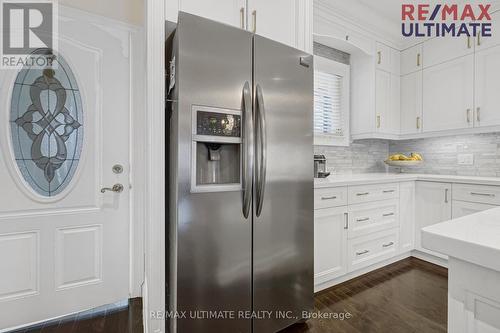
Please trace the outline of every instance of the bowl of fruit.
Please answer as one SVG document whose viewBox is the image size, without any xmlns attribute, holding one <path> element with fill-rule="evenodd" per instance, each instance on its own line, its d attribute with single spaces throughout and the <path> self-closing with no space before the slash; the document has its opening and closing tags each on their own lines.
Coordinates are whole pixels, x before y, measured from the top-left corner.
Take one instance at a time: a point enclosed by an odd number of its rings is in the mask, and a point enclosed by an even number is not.
<svg viewBox="0 0 500 333">
<path fill-rule="evenodd" d="M 390 156 L 389 157 L 385 162 L 388 165 L 396 167 L 403 167 L 416 166 L 422 163 L 423 159 L 421 155 L 417 153 L 411 153 L 409 157 L 403 154 L 394 154 Z"/>
</svg>

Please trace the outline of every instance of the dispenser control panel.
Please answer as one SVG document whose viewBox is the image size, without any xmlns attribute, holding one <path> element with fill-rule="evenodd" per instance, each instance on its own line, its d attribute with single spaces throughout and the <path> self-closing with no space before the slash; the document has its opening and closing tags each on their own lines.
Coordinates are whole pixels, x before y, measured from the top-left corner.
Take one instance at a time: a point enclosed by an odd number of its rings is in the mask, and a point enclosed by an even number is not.
<svg viewBox="0 0 500 333">
<path fill-rule="evenodd" d="M 196 122 L 197 126 L 196 130 L 196 134 L 201 135 L 211 136 L 234 137 L 239 138 L 241 135 L 241 116 L 235 114 L 201 111 L 196 112 Z"/>
</svg>

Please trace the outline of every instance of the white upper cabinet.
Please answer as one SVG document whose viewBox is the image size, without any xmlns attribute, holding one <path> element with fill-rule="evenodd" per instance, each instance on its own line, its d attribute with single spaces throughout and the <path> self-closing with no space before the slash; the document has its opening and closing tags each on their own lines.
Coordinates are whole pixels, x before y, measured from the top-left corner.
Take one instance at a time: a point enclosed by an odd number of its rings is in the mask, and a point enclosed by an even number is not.
<svg viewBox="0 0 500 333">
<path fill-rule="evenodd" d="M 425 68 L 439 64 L 450 60 L 468 55 L 474 53 L 475 41 L 473 37 L 465 37 L 461 38 L 453 37 L 443 37 L 441 38 L 434 38 L 427 41 L 423 44 L 423 56 L 425 60 L 423 64 Z"/>
<path fill-rule="evenodd" d="M 383 70 L 387 72 L 391 72 L 393 67 L 392 59 L 393 53 L 390 51 L 392 51 L 390 47 L 384 44 L 377 42 L 376 45 L 376 65 L 377 69 Z"/>
<path fill-rule="evenodd" d="M 297 1 L 283 0 L 275 0 L 271 1 L 267 0 L 248 0 L 248 29 L 257 34 L 280 42 L 292 46 L 296 46 L 297 28 L 297 14 L 296 9 L 297 5 Z"/>
<path fill-rule="evenodd" d="M 405 75 L 411 73 L 421 70 L 423 65 L 422 49 L 423 47 L 421 43 L 417 45 L 401 52 L 401 75 Z"/>
<path fill-rule="evenodd" d="M 475 127 L 480 127 L 500 125 L 500 45 L 491 48 L 483 49 L 476 53 L 475 62 L 475 109 L 474 119 Z"/>
<path fill-rule="evenodd" d="M 422 112 L 422 71 L 410 73 L 401 77 L 401 134 L 413 134 L 422 132 L 422 119 L 423 121 Z"/>
<path fill-rule="evenodd" d="M 399 134 L 400 120 L 400 105 L 399 76 L 380 70 L 376 70 L 376 84 L 375 88 L 376 92 L 376 105 L 375 109 L 376 113 L 375 123 L 376 131 L 380 133 L 389 134 Z"/>
<path fill-rule="evenodd" d="M 478 36 L 475 41 L 476 45 L 476 51 L 482 50 L 493 46 L 500 45 L 500 11 L 491 14 L 492 19 L 491 24 L 491 37 L 482 37 Z"/>
<path fill-rule="evenodd" d="M 178 2 L 178 10 L 196 15 L 233 26 L 243 28 L 245 27 L 245 14 L 246 16 L 245 0 L 206 0 L 202 1 L 196 0 L 167 0 L 167 12 L 168 16 L 172 15 L 168 13 L 168 3 Z M 177 19 L 175 16 L 175 22 Z"/>
<path fill-rule="evenodd" d="M 423 74 L 423 128 L 424 132 L 469 128 L 473 126 L 474 82 L 474 54 L 469 55 L 428 68 L 424 69 Z"/>
<path fill-rule="evenodd" d="M 176 22 L 178 11 L 183 11 L 243 29 L 247 29 L 257 34 L 308 52 L 312 52 L 312 0 L 275 0 L 271 1 L 257 0 L 167 0 L 166 6 L 167 14 L 167 20 Z"/>
</svg>

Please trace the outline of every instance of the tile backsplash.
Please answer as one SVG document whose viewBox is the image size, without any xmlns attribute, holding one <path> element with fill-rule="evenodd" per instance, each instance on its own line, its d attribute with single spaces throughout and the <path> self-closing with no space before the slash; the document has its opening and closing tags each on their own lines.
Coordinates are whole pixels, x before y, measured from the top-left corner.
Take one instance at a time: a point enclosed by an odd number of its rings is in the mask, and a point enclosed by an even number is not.
<svg viewBox="0 0 500 333">
<path fill-rule="evenodd" d="M 314 146 L 314 153 L 326 155 L 327 161 L 327 170 L 333 174 L 350 174 L 376 172 L 386 172 L 386 167 L 383 161 L 387 158 L 389 149 L 389 142 L 384 140 L 362 140 L 353 142 L 349 147 L 319 146 Z"/>
<path fill-rule="evenodd" d="M 491 176 L 500 177 L 500 133 L 490 133 L 488 134 L 478 134 L 396 141 L 376 140 L 362 140 L 353 142 L 349 147 L 314 146 L 314 153 L 326 155 L 327 161 L 327 170 L 333 174 L 350 174 L 374 172 L 384 172 L 388 171 L 395 172 L 400 170 L 393 168 L 388 168 L 383 162 L 390 154 L 399 153 L 408 154 L 412 152 L 418 152 L 423 156 L 424 160 L 423 164 L 417 167 L 403 168 L 401 172 L 412 173 L 424 173 L 471 176 Z"/>
<path fill-rule="evenodd" d="M 479 134 L 409 140 L 403 141 L 390 141 L 389 146 L 390 154 L 397 153 L 402 153 L 407 154 L 411 152 L 417 152 L 422 154 L 424 162 L 421 166 L 403 169 L 402 172 L 415 173 L 426 173 L 456 175 L 479 176 L 500 176 L 500 133 L 490 133 L 488 134 Z"/>
</svg>

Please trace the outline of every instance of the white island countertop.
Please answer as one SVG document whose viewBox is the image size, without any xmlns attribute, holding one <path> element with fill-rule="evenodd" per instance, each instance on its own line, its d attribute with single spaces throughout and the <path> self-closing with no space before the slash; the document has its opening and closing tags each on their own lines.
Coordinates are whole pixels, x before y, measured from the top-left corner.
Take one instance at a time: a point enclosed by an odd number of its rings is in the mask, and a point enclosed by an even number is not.
<svg viewBox="0 0 500 333">
<path fill-rule="evenodd" d="M 462 183 L 469 184 L 492 185 L 500 186 L 500 177 L 487 177 L 465 176 L 444 175 L 426 174 L 387 173 L 364 173 L 360 174 L 340 175 L 330 175 L 329 177 L 320 179 L 316 178 L 314 181 L 314 188 L 322 188 L 342 186 L 364 185 L 371 184 L 394 182 L 413 181 L 417 180 L 441 182 Z"/>
<path fill-rule="evenodd" d="M 500 272 L 500 207 L 429 226 L 422 229 L 422 243 L 425 248 L 465 261 L 491 269 Z"/>
</svg>

